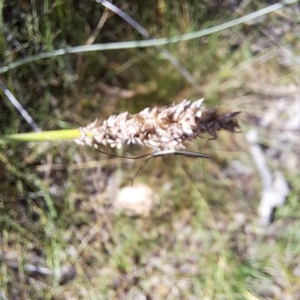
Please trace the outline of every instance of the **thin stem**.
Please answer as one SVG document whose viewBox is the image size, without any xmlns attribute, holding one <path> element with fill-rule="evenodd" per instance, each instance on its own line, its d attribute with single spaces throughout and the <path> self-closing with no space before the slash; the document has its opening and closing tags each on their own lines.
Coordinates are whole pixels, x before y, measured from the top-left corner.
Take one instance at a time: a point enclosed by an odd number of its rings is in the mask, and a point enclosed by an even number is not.
<svg viewBox="0 0 300 300">
<path fill-rule="evenodd" d="M 0 144 L 5 144 L 15 142 L 39 142 L 53 140 L 57 140 L 74 139 L 80 137 L 80 131 L 77 129 L 67 129 L 69 130 L 64 130 L 46 131 L 34 133 L 27 133 L 13 134 L 4 136 L 0 136 Z"/>
<path fill-rule="evenodd" d="M 120 49 L 140 48 L 151 47 L 155 47 L 194 39 L 199 38 L 230 28 L 254 19 L 267 14 L 283 8 L 287 4 L 297 3 L 297 0 L 290 0 L 282 3 L 278 3 L 236 19 L 213 27 L 194 32 L 168 38 L 155 39 L 140 41 L 135 41 L 115 43 L 97 44 L 91 45 L 87 45 L 72 47 L 65 49 L 60 49 L 32 56 L 27 57 L 16 62 L 0 68 L 0 74 L 4 73 L 12 69 L 19 67 L 28 63 L 42 59 L 68 54 L 95 51 L 115 50 Z"/>
<path fill-rule="evenodd" d="M 38 126 L 34 121 L 33 119 L 29 114 L 22 106 L 20 103 L 14 96 L 7 88 L 2 82 L 0 79 L 0 88 L 9 100 L 19 112 L 21 115 L 25 120 L 32 128 L 35 132 L 40 132 L 41 130 Z"/>
</svg>

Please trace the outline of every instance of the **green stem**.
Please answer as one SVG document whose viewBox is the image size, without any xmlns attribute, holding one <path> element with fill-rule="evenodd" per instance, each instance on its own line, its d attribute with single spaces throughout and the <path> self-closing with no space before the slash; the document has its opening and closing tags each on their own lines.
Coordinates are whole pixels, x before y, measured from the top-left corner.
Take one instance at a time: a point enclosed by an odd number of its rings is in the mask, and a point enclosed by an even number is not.
<svg viewBox="0 0 300 300">
<path fill-rule="evenodd" d="M 42 59 L 59 56 L 67 54 L 76 53 L 81 53 L 91 51 L 98 51 L 111 50 L 124 49 L 148 47 L 155 47 L 183 41 L 187 41 L 209 35 L 238 25 L 283 8 L 284 6 L 289 4 L 296 3 L 298 0 L 286 0 L 281 3 L 277 3 L 247 15 L 225 23 L 209 28 L 204 29 L 199 31 L 189 33 L 178 36 L 156 39 L 138 41 L 134 41 L 113 43 L 99 44 L 87 45 L 72 47 L 64 49 L 59 49 L 52 51 L 38 54 L 33 56 L 29 56 L 23 59 L 17 61 L 6 66 L 0 67 L 0 75 L 10 70 L 35 61 Z"/>
<path fill-rule="evenodd" d="M 59 140 L 74 139 L 79 137 L 80 135 L 79 129 L 70 129 L 66 130 L 62 130 L 48 131 L 31 133 L 27 133 L 13 134 L 4 136 L 0 136 L 0 144 L 5 144 L 17 142 L 39 142 L 53 140 Z"/>
</svg>

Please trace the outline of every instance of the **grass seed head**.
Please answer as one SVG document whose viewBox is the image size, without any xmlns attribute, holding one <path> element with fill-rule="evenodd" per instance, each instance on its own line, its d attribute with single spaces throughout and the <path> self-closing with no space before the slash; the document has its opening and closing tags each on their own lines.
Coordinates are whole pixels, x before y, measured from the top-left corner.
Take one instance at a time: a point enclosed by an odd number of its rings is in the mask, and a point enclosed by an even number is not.
<svg viewBox="0 0 300 300">
<path fill-rule="evenodd" d="M 126 112 L 116 115 L 111 116 L 101 124 L 96 120 L 85 127 L 79 128 L 80 132 L 80 137 L 75 140 L 78 144 L 92 146 L 96 148 L 100 145 L 115 147 L 121 147 L 123 143 L 130 144 L 137 144 L 149 147 L 155 150 L 174 149 L 185 149 L 184 143 L 197 138 L 202 138 L 204 133 L 211 135 L 213 139 L 217 138 L 217 132 L 221 130 L 226 130 L 232 132 L 236 132 L 236 128 L 240 128 L 238 122 L 235 117 L 241 112 L 220 113 L 217 108 L 207 110 L 202 106 L 203 98 L 194 102 L 188 100 L 184 100 L 180 103 L 152 109 L 147 108 L 136 114 L 130 114 Z"/>
</svg>

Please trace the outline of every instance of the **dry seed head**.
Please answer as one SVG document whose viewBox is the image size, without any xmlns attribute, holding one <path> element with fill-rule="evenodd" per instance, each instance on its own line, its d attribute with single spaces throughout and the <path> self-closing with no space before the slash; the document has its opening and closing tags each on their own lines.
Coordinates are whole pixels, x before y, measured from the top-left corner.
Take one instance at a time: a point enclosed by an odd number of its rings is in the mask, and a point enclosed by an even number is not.
<svg viewBox="0 0 300 300">
<path fill-rule="evenodd" d="M 223 114 L 219 113 L 216 108 L 208 110 L 201 107 L 203 99 L 200 99 L 194 102 L 188 100 L 184 100 L 180 103 L 153 109 L 147 108 L 136 114 L 130 114 L 126 112 L 116 115 L 111 116 L 100 125 L 97 119 L 86 127 L 79 128 L 81 136 L 74 141 L 79 144 L 97 147 L 101 145 L 120 148 L 123 143 L 132 144 L 137 144 L 149 147 L 155 150 L 174 149 L 185 149 L 184 143 L 199 137 L 202 138 L 202 134 L 208 133 L 215 139 L 219 130 L 227 130 L 233 132 L 240 126 L 235 118 L 240 112 L 227 113 Z"/>
</svg>

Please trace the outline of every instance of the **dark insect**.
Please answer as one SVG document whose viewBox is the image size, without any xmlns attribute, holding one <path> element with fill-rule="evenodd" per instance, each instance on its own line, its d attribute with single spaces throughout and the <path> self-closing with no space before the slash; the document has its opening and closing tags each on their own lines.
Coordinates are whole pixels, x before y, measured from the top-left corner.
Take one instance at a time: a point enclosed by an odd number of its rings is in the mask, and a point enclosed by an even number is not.
<svg viewBox="0 0 300 300">
<path fill-rule="evenodd" d="M 196 119 L 197 122 L 199 127 L 199 134 L 204 133 L 206 132 L 212 136 L 212 137 L 207 140 L 206 144 L 211 140 L 215 140 L 217 137 L 217 132 L 223 129 L 231 132 L 235 132 L 236 134 L 236 128 L 240 128 L 238 121 L 234 118 L 242 111 L 229 113 L 221 114 L 218 113 L 217 109 L 211 109 L 209 110 L 204 112 L 204 113 L 201 117 Z"/>
</svg>

